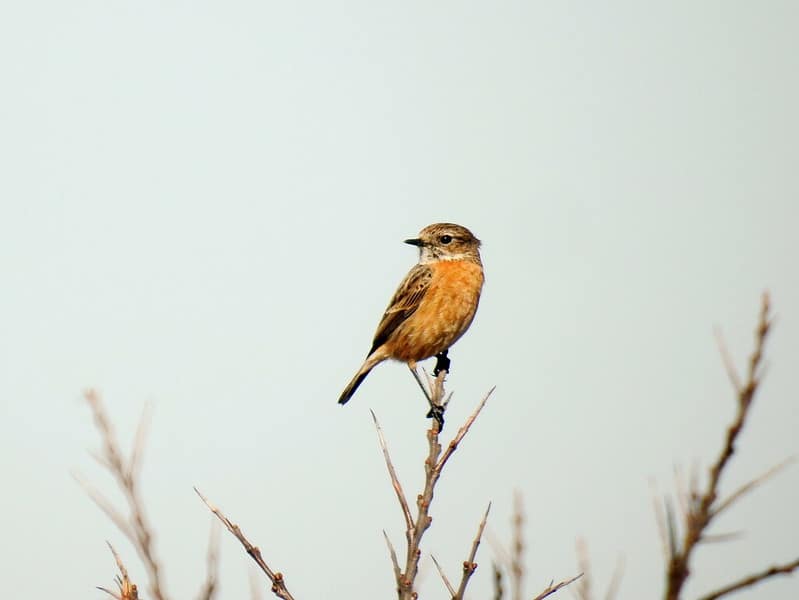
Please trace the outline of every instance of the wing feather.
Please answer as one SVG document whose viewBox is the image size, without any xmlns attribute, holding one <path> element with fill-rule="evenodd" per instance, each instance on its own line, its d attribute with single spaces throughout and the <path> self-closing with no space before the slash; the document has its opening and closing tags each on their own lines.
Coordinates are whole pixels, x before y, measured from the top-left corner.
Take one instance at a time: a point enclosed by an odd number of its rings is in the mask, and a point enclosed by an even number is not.
<svg viewBox="0 0 799 600">
<path fill-rule="evenodd" d="M 376 331 L 372 347 L 369 353 L 370 355 L 379 347 L 386 342 L 393 332 L 408 318 L 417 310 L 429 287 L 433 274 L 429 265 L 417 264 L 408 274 L 399 286 L 388 306 Z"/>
</svg>

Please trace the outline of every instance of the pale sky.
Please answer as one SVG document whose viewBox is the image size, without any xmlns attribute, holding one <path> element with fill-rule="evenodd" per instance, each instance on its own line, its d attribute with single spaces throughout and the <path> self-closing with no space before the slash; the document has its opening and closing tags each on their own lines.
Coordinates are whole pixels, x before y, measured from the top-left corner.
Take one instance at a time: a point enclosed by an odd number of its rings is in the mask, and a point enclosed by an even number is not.
<svg viewBox="0 0 799 600">
<path fill-rule="evenodd" d="M 619 598 L 657 597 L 662 591 L 663 562 L 652 506 L 652 480 L 662 492 L 674 490 L 674 467 L 707 466 L 717 452 L 735 403 L 712 333 L 718 325 L 740 367 L 749 355 L 761 291 L 769 289 L 778 317 L 768 349 L 769 372 L 721 489 L 726 494 L 799 449 L 796 391 L 799 360 L 799 154 L 799 6 L 794 2 L 436 2 L 58 2 L 35 0 L 0 6 L 0 163 L 0 345 L 3 592 L 12 598 L 100 598 L 116 572 L 104 540 L 114 543 L 142 590 L 147 582 L 133 549 L 71 479 L 77 470 L 116 500 L 113 484 L 87 453 L 99 445 L 80 391 L 91 385 L 102 391 L 122 439 L 130 441 L 145 403 L 154 408 L 141 483 L 172 597 L 192 598 L 202 582 L 210 516 L 191 488 L 196 485 L 243 527 L 298 598 L 394 598 L 394 583 L 381 529 L 403 544 L 402 518 L 383 463 L 368 409 L 379 416 L 405 489 L 413 499 L 422 481 L 425 403 L 403 364 L 379 365 L 345 408 L 335 402 L 364 357 L 385 304 L 417 255 L 401 241 L 437 220 L 465 224 L 482 240 L 487 282 L 474 326 L 453 349 L 446 441 L 491 385 L 498 389 L 442 477 L 422 551 L 422 598 L 446 598 L 429 553 L 456 578 L 486 504 L 491 500 L 490 537 L 508 543 L 513 490 L 526 498 L 528 595 L 576 572 L 574 540 L 587 539 L 596 590 L 604 589 L 619 555 L 627 562 Z M 712 531 L 744 533 L 734 542 L 699 547 L 686 598 L 799 554 L 799 470 L 794 467 L 733 508 Z M 250 558 L 224 533 L 220 599 L 249 597 Z M 735 598 L 785 600 L 799 597 L 799 575 L 763 584 Z M 493 546 L 485 541 L 468 597 L 490 598 Z"/>
</svg>

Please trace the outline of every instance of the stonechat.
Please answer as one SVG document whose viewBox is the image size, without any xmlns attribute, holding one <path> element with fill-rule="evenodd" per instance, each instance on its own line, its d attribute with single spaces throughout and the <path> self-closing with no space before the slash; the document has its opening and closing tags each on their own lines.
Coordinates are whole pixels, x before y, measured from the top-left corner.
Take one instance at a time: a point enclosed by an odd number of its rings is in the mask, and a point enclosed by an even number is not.
<svg viewBox="0 0 799 600">
<path fill-rule="evenodd" d="M 403 361 L 414 371 L 417 362 L 438 355 L 446 356 L 446 352 L 466 331 L 474 319 L 484 281 L 483 269 L 479 252 L 480 242 L 466 227 L 449 223 L 436 223 L 421 230 L 418 237 L 404 241 L 419 248 L 419 261 L 409 272 L 396 291 L 377 328 L 371 348 L 364 362 L 337 401 L 341 404 L 346 403 L 373 368 L 384 360 L 391 359 Z"/>
</svg>

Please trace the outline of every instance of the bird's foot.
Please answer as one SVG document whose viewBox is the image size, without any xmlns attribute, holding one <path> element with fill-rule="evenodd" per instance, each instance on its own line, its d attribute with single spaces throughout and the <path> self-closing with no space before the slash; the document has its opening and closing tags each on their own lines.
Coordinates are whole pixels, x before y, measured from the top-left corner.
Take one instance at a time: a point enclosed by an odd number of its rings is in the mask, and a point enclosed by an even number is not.
<svg viewBox="0 0 799 600">
<path fill-rule="evenodd" d="M 448 350 L 445 350 L 435 355 L 436 359 L 436 365 L 433 371 L 433 376 L 438 377 L 439 373 L 443 371 L 449 372 L 450 368 L 451 361 L 448 357 Z"/>
<path fill-rule="evenodd" d="M 437 422 L 438 426 L 438 430 L 440 433 L 443 429 L 444 423 L 444 415 L 445 407 L 437 405 L 431 405 L 430 409 L 426 416 L 428 418 L 432 418 Z"/>
</svg>

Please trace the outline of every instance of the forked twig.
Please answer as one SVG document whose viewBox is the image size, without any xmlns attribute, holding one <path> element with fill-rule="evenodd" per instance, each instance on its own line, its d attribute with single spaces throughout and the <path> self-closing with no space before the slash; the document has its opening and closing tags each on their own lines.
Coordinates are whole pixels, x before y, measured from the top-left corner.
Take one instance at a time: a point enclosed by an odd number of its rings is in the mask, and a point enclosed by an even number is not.
<svg viewBox="0 0 799 600">
<path fill-rule="evenodd" d="M 197 600 L 212 600 L 218 589 L 217 585 L 219 568 L 220 527 L 218 521 L 213 521 L 210 532 L 206 560 L 206 578 Z"/>
<path fill-rule="evenodd" d="M 570 579 L 562 581 L 557 584 L 551 584 L 532 600 L 542 600 L 547 597 L 553 594 L 564 587 L 569 585 L 580 578 L 583 574 L 581 573 L 576 576 Z"/>
<path fill-rule="evenodd" d="M 451 598 L 455 598 L 457 593 L 437 560 L 434 555 L 431 555 L 431 558 L 435 565 L 443 581 L 443 582 L 449 593 Z"/>
<path fill-rule="evenodd" d="M 525 519 L 521 492 L 518 490 L 514 493 L 513 504 L 512 527 L 512 542 L 510 556 L 511 586 L 511 596 L 512 600 L 522 600 L 523 594 L 523 583 L 525 574 L 523 557 L 525 548 L 524 539 L 524 521 Z"/>
<path fill-rule="evenodd" d="M 445 397 L 444 380 L 448 371 L 441 369 L 435 379 L 428 378 L 429 391 L 420 378 L 418 371 L 411 369 L 431 407 L 431 414 L 434 418 L 431 427 L 427 432 L 428 450 L 424 465 L 425 471 L 425 481 L 423 490 L 417 497 L 417 511 L 414 519 L 390 457 L 382 429 L 373 414 L 380 444 L 394 490 L 401 507 L 406 527 L 406 540 L 407 544 L 404 567 L 400 566 L 399 561 L 387 535 L 386 539 L 392 559 L 399 600 L 409 600 L 418 596 L 414 590 L 421 553 L 420 548 L 421 539 L 433 520 L 429 513 L 436 484 L 440 477 L 444 466 L 472 425 L 485 404 L 493 389 L 489 391 L 449 444 L 443 453 L 439 442 L 440 426 L 443 421 L 443 414 L 450 396 Z M 448 589 L 453 587 L 440 570 Z M 464 589 L 471 573 L 461 582 Z M 469 564 L 472 571 L 476 568 L 471 557 Z M 486 523 L 482 523 L 479 532 L 480 536 Z"/>
<path fill-rule="evenodd" d="M 477 563 L 474 562 L 476 555 L 478 549 L 491 507 L 490 501 L 488 506 L 480 523 L 478 529 L 476 536 L 473 541 L 470 553 L 466 561 L 463 562 L 463 571 L 461 581 L 457 593 L 453 596 L 453 600 L 462 600 L 464 596 L 469 580 L 477 567 Z"/>
<path fill-rule="evenodd" d="M 247 552 L 270 580 L 272 584 L 271 590 L 275 595 L 284 600 L 294 600 L 292 595 L 288 590 L 282 573 L 273 571 L 266 563 L 263 558 L 259 548 L 250 543 L 241 530 L 236 524 L 231 521 L 195 487 L 194 490 L 201 499 L 211 511 L 239 541 L 243 546 Z"/>
<path fill-rule="evenodd" d="M 742 497 L 774 476 L 788 466 L 792 464 L 797 460 L 794 456 L 789 458 L 771 468 L 759 476 L 751 480 L 739 488 L 723 501 L 719 502 L 717 506 L 712 510 L 715 517 L 728 508 Z"/>
<path fill-rule="evenodd" d="M 440 475 L 440 473 L 447 461 L 455 451 L 462 440 L 473 424 L 480 412 L 481 412 L 487 401 L 496 388 L 495 385 L 486 393 L 476 408 L 459 430 L 454 438 L 449 443 L 446 450 L 437 462 L 434 470 Z"/>
<path fill-rule="evenodd" d="M 103 587 L 96 587 L 100 590 L 111 596 L 117 600 L 138 600 L 138 590 L 136 584 L 132 583 L 129 578 L 128 572 L 117 552 L 109 542 L 106 542 L 113 555 L 120 574 L 115 577 L 115 582 L 119 591 L 116 592 Z"/>
<path fill-rule="evenodd" d="M 708 480 L 704 491 L 700 493 L 695 483 L 692 483 L 687 504 L 688 508 L 683 520 L 682 537 L 678 540 L 677 527 L 671 506 L 667 499 L 664 505 L 669 544 L 666 573 L 667 581 L 664 596 L 665 600 L 678 600 L 685 582 L 690 574 L 690 559 L 698 543 L 710 539 L 705 532 L 713 519 L 743 496 L 782 469 L 789 461 L 784 462 L 744 485 L 725 500 L 719 502 L 718 493 L 719 480 L 735 451 L 735 444 L 749 414 L 749 410 L 762 378 L 763 368 L 763 354 L 765 343 L 773 321 L 768 293 L 762 295 L 761 308 L 755 335 L 755 347 L 750 356 L 745 381 L 738 375 L 720 333 L 716 333 L 723 363 L 737 396 L 737 412 L 727 430 L 722 449 L 709 469 Z M 714 598 L 778 574 L 792 571 L 796 567 L 790 562 L 788 571 L 778 566 L 724 588 L 706 598 Z"/>
<path fill-rule="evenodd" d="M 410 536 L 414 527 L 414 523 L 408 503 L 395 469 L 391 460 L 386 441 L 382 430 L 374 411 L 370 410 L 378 436 L 380 445 L 393 487 L 401 507 L 406 525 L 406 537 L 410 542 Z"/>
<path fill-rule="evenodd" d="M 799 558 L 792 562 L 781 565 L 776 565 L 768 568 L 761 572 L 746 577 L 740 580 L 701 597 L 699 600 L 715 600 L 725 595 L 754 585 L 764 580 L 775 576 L 791 574 L 795 570 L 799 569 Z"/>
<path fill-rule="evenodd" d="M 493 562 L 492 566 L 493 570 L 493 587 L 494 591 L 493 600 L 503 600 L 504 593 L 502 572 L 497 564 Z"/>
<path fill-rule="evenodd" d="M 130 459 L 126 460 L 118 441 L 113 427 L 103 405 L 100 394 L 89 388 L 83 395 L 92 413 L 95 425 L 101 436 L 103 444 L 101 454 L 95 456 L 99 463 L 109 471 L 124 494 L 129 514 L 125 516 L 103 496 L 78 475 L 73 476 L 95 503 L 133 544 L 148 573 L 150 593 L 155 600 L 165 600 L 166 596 L 162 579 L 160 563 L 156 557 L 152 530 L 145 515 L 144 506 L 139 494 L 137 475 L 140 468 L 149 413 L 145 411 L 138 426 Z"/>
<path fill-rule="evenodd" d="M 396 581 L 399 582 L 401 579 L 402 575 L 397 556 L 396 551 L 387 534 L 385 530 L 383 530 L 383 534 L 387 545 L 389 550 L 391 560 Z"/>
</svg>

